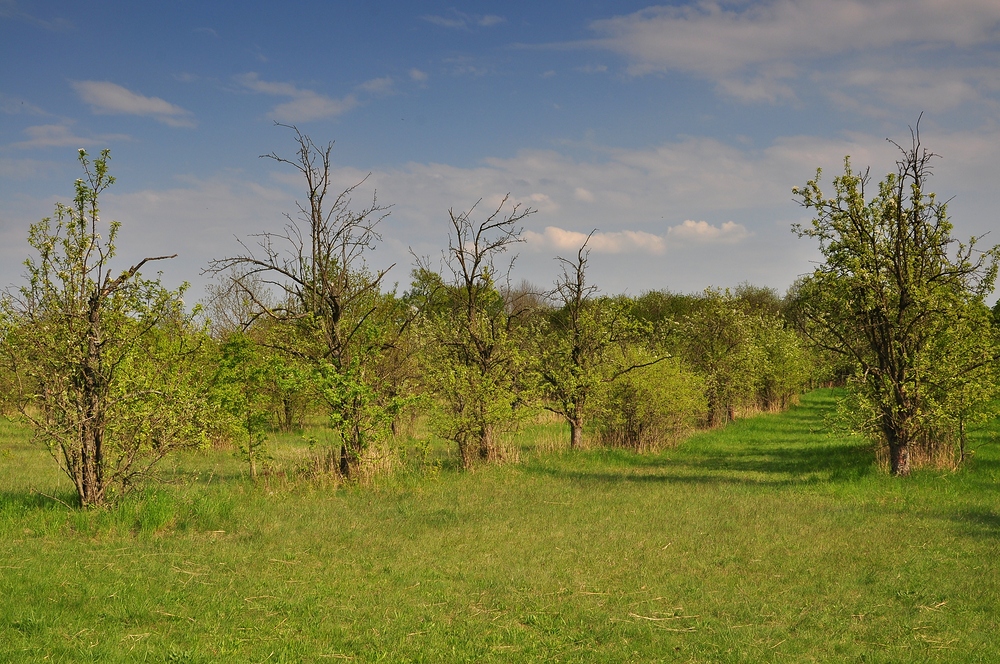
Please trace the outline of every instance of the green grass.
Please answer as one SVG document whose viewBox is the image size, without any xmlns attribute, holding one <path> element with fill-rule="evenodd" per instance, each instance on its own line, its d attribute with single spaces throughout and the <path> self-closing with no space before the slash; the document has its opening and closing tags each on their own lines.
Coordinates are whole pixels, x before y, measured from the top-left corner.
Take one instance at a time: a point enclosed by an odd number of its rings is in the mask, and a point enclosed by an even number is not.
<svg viewBox="0 0 1000 664">
<path fill-rule="evenodd" d="M 553 425 L 535 427 L 526 438 L 520 464 L 454 473 L 439 448 L 407 458 L 432 472 L 403 471 L 371 486 L 341 488 L 275 476 L 255 487 L 247 484 L 241 463 L 226 452 L 189 454 L 168 465 L 159 484 L 107 510 L 73 512 L 42 493 L 68 501 L 72 494 L 47 457 L 10 424 L 0 430 L 0 661 L 316 662 L 337 660 L 406 662 L 495 661 L 695 662 L 827 661 L 902 662 L 1000 661 L 1000 438 L 997 428 L 978 432 L 972 462 L 958 473 L 922 471 L 903 481 L 880 474 L 863 442 L 825 434 L 834 395 L 826 391 L 807 395 L 796 409 L 699 434 L 674 450 L 644 457 L 617 450 L 553 451 Z M 289 436 L 274 445 L 275 468 L 290 468 L 305 456 L 304 443 Z"/>
</svg>

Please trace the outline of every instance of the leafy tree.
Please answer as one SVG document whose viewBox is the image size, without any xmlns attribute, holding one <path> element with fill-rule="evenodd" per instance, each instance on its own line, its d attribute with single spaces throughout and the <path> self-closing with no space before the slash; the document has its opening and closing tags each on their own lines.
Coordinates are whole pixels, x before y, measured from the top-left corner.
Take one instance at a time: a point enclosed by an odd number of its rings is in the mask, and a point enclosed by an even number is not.
<svg viewBox="0 0 1000 664">
<path fill-rule="evenodd" d="M 534 337 L 545 408 L 563 417 L 570 427 L 570 447 L 580 447 L 587 414 L 602 386 L 631 371 L 657 363 L 668 356 L 648 355 L 637 361 L 637 356 L 629 351 L 629 345 L 650 338 L 652 326 L 631 316 L 629 311 L 631 303 L 620 298 L 596 298 L 597 288 L 587 283 L 586 270 L 589 254 L 586 240 L 574 260 L 558 257 L 562 267 L 562 274 L 556 282 L 552 297 L 559 307 L 548 315 L 542 328 Z"/>
<path fill-rule="evenodd" d="M 696 295 L 674 293 L 663 290 L 661 291 L 649 291 L 634 299 L 632 305 L 632 315 L 641 320 L 646 321 L 662 332 L 693 312 L 699 306 L 700 298 Z"/>
<path fill-rule="evenodd" d="M 824 261 L 802 285 L 802 306 L 808 334 L 820 347 L 848 358 L 855 368 L 851 385 L 867 419 L 860 426 L 866 433 L 879 437 L 888 447 L 892 474 L 909 475 L 911 445 L 921 440 L 933 439 L 953 428 L 959 414 L 990 397 L 995 387 L 990 366 L 996 358 L 982 299 L 993 290 L 1000 248 L 979 252 L 976 237 L 967 244 L 954 241 L 945 203 L 926 190 L 934 154 L 922 147 L 917 126 L 909 148 L 898 147 L 901 154 L 896 170 L 880 182 L 869 200 L 870 173 L 854 171 L 846 157 L 844 174 L 834 179 L 834 198 L 826 198 L 819 186 L 820 172 L 803 187 L 792 190 L 816 216 L 809 225 L 794 227 L 798 235 L 818 239 Z"/>
<path fill-rule="evenodd" d="M 355 476 L 367 447 L 387 438 L 401 401 L 387 389 L 384 361 L 387 350 L 393 348 L 407 321 L 399 327 L 392 295 L 380 293 L 386 270 L 371 272 L 364 258 L 381 239 L 376 227 L 389 211 L 374 198 L 369 206 L 357 210 L 351 209 L 351 195 L 358 185 L 344 190 L 330 200 L 332 143 L 321 147 L 292 126 L 298 148 L 296 157 L 290 160 L 273 153 L 264 156 L 298 171 L 306 182 L 307 204 L 300 203 L 298 219 L 286 214 L 288 222 L 282 233 L 260 233 L 257 248 L 211 263 L 210 272 L 228 272 L 245 297 L 254 303 L 257 312 L 284 326 L 282 351 L 309 362 L 317 392 L 321 395 L 341 439 L 339 469 L 345 477 Z M 254 278 L 281 294 L 276 305 L 260 297 Z"/>
<path fill-rule="evenodd" d="M 272 384 L 278 373 L 277 358 L 269 357 L 262 350 L 246 333 L 236 331 L 221 345 L 215 373 L 212 380 L 212 398 L 231 419 L 234 439 L 248 464 L 251 481 L 257 479 L 259 462 L 266 456 L 266 439 L 273 422 L 273 413 L 271 391 Z"/>
<path fill-rule="evenodd" d="M 445 263 L 450 279 L 436 277 L 424 266 L 417 269 L 423 283 L 414 286 L 433 306 L 426 308 L 421 333 L 424 339 L 423 368 L 425 383 L 436 398 L 438 406 L 433 422 L 438 434 L 457 444 L 465 467 L 471 467 L 477 459 L 491 461 L 500 457 L 498 438 L 502 432 L 515 425 L 526 401 L 528 363 L 523 344 L 524 327 L 520 324 L 524 311 L 515 307 L 498 287 L 496 260 L 520 239 L 520 222 L 534 211 L 515 204 L 506 214 L 507 196 L 498 207 L 481 222 L 471 218 L 475 208 L 459 213 L 449 210 L 451 226 L 448 251 Z"/>
<path fill-rule="evenodd" d="M 750 313 L 744 305 L 729 292 L 709 289 L 705 292 L 699 304 L 681 322 L 677 344 L 680 352 L 690 365 L 705 377 L 708 404 L 707 421 L 709 425 L 724 423 L 735 418 L 736 411 L 755 403 L 768 355 L 757 339 L 757 331 L 763 324 L 763 315 Z"/>
<path fill-rule="evenodd" d="M 816 370 L 815 360 L 807 350 L 804 339 L 778 315 L 759 312 L 753 332 L 754 342 L 764 353 L 757 385 L 756 403 L 759 408 L 766 411 L 783 410 L 790 406 L 796 396 L 808 385 Z"/>
<path fill-rule="evenodd" d="M 8 369 L 15 378 L 17 407 L 73 483 L 82 506 L 96 506 L 132 486 L 170 451 L 200 442 L 203 429 L 197 417 L 204 413 L 198 359 L 200 345 L 199 333 L 182 307 L 181 292 L 164 289 L 158 279 L 144 279 L 139 273 L 144 264 L 173 256 L 148 257 L 116 275 L 111 266 L 120 225 L 116 220 L 106 224 L 99 219 L 99 195 L 115 181 L 108 171 L 109 150 L 92 161 L 82 149 L 78 156 L 86 177 L 76 181 L 73 206 L 56 205 L 55 215 L 30 226 L 29 242 L 39 255 L 26 261 L 28 283 L 16 292 L 7 292 L 2 303 L 2 350 Z"/>
<path fill-rule="evenodd" d="M 265 398 L 275 416 L 272 421 L 283 431 L 288 432 L 300 427 L 310 403 L 310 370 L 308 364 L 299 357 L 281 351 L 287 330 L 279 323 L 266 316 L 264 312 L 275 308 L 272 293 L 266 288 L 258 275 L 229 275 L 224 279 L 207 286 L 208 295 L 203 309 L 210 332 L 218 344 L 224 346 L 237 339 L 248 346 L 240 352 L 250 353 L 255 362 L 267 364 L 267 380 L 258 381 L 255 389 L 263 392 L 255 396 L 257 400 Z M 227 382 L 239 376 L 217 374 L 216 381 Z"/>
<path fill-rule="evenodd" d="M 635 370 L 617 375 L 612 381 L 601 384 L 592 418 L 599 440 L 606 445 L 624 447 L 639 451 L 656 450 L 674 443 L 702 421 L 707 408 L 705 379 L 686 368 L 678 358 L 655 358 L 639 347 L 632 347 L 628 358 Z"/>
</svg>

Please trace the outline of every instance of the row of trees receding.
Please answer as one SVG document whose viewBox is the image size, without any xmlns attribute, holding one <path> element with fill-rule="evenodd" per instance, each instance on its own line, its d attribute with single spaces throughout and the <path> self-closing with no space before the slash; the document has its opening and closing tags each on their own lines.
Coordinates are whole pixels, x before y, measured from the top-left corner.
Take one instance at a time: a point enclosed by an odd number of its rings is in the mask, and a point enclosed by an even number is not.
<svg viewBox="0 0 1000 664">
<path fill-rule="evenodd" d="M 512 284 L 510 268 L 523 223 L 534 211 L 505 198 L 492 209 L 449 210 L 449 246 L 438 265 L 418 258 L 404 293 L 385 288 L 386 270 L 373 270 L 366 260 L 380 239 L 378 224 L 390 212 L 374 198 L 359 210 L 350 201 L 355 189 L 331 191 L 331 145 L 320 146 L 294 128 L 296 156 L 264 155 L 301 173 L 307 196 L 281 230 L 252 236 L 233 256 L 213 261 L 207 270 L 216 277 L 201 317 L 185 311 L 181 294 L 139 274 L 149 257 L 117 275 L 109 268 L 119 224 L 99 221 L 98 195 L 111 183 L 107 151 L 92 162 L 80 151 L 86 179 L 78 181 L 75 203 L 32 227 L 29 239 L 39 258 L 26 261 L 28 284 L 3 298 L 2 323 L 5 393 L 75 484 L 81 505 L 96 505 L 131 487 L 155 462 L 173 450 L 224 440 L 237 444 L 256 478 L 271 430 L 297 428 L 321 414 L 340 442 L 323 456 L 324 471 L 356 479 L 375 454 L 384 454 L 408 423 L 419 417 L 440 437 L 453 442 L 464 466 L 504 459 L 512 433 L 545 408 L 566 422 L 570 447 L 593 442 L 645 451 L 674 443 L 693 427 L 721 425 L 745 413 L 785 408 L 807 387 L 839 380 L 850 385 L 855 428 L 886 444 L 894 474 L 909 473 L 910 447 L 963 456 L 966 428 L 987 416 L 997 385 L 997 330 L 983 301 L 995 280 L 997 251 L 977 253 L 973 242 L 953 250 L 944 206 L 924 191 L 930 157 L 916 141 L 871 202 L 864 199 L 868 177 L 850 170 L 834 181 L 837 197 L 825 200 L 815 179 L 797 193 L 818 218 L 798 232 L 819 239 L 826 262 L 781 298 L 771 290 L 748 286 L 693 295 L 656 291 L 636 297 L 602 295 L 588 280 L 587 242 L 571 258 L 559 258 L 560 273 L 549 290 Z"/>
</svg>

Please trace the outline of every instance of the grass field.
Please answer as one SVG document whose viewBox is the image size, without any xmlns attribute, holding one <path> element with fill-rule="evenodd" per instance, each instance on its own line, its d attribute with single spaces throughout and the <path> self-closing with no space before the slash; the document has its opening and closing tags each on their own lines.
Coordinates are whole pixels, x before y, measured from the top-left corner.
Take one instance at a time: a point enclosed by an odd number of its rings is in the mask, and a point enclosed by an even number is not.
<svg viewBox="0 0 1000 664">
<path fill-rule="evenodd" d="M 825 434 L 834 395 L 821 390 L 785 414 L 761 416 L 697 435 L 676 449 L 645 457 L 620 451 L 532 451 L 554 445 L 553 425 L 528 432 L 520 463 L 462 473 L 450 469 L 448 457 L 424 453 L 419 471 L 405 469 L 370 486 L 340 487 L 276 476 L 255 487 L 245 482 L 241 463 L 226 452 L 191 453 L 165 466 L 164 481 L 111 509 L 86 512 L 71 510 L 44 494 L 68 501 L 72 494 L 48 457 L 11 424 L 0 430 L 0 661 L 299 662 L 348 661 L 425 662 L 477 661 L 688 662 L 1000 662 L 1000 428 L 979 431 L 972 461 L 959 473 L 922 471 L 903 481 L 880 474 L 863 442 Z M 304 455 L 302 445 L 289 438 L 275 446 L 275 465 L 287 468 Z"/>
</svg>

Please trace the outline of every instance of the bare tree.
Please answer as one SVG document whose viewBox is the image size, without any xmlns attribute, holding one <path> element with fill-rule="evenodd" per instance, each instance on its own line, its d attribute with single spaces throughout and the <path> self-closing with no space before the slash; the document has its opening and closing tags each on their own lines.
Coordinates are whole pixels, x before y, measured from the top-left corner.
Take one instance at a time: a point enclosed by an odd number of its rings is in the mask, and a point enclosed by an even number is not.
<svg viewBox="0 0 1000 664">
<path fill-rule="evenodd" d="M 364 181 L 334 194 L 331 188 L 331 142 L 321 147 L 294 126 L 282 125 L 293 131 L 298 150 L 291 160 L 274 153 L 261 156 L 296 169 L 305 180 L 307 202 L 297 202 L 298 216 L 285 215 L 287 222 L 282 232 L 256 234 L 257 247 L 251 248 L 241 241 L 243 252 L 232 257 L 211 261 L 209 273 L 231 273 L 234 284 L 261 314 L 288 325 L 289 335 L 281 350 L 310 361 L 321 384 L 320 388 L 342 440 L 339 467 L 344 476 L 350 477 L 357 469 L 362 451 L 373 441 L 383 437 L 392 418 L 393 404 L 385 399 L 377 366 L 399 330 L 381 319 L 387 301 L 380 288 L 388 268 L 372 272 L 364 259 L 382 239 L 376 227 L 390 212 L 373 197 L 370 204 L 358 210 L 351 207 L 351 196 Z M 259 296 L 261 283 L 279 294 L 276 305 Z"/>
<path fill-rule="evenodd" d="M 508 208 L 509 194 L 484 220 L 476 221 L 473 215 L 479 203 L 461 214 L 449 209 L 450 231 L 445 268 L 451 277 L 444 281 L 445 305 L 432 317 L 431 334 L 433 342 L 425 353 L 429 360 L 426 374 L 443 407 L 443 416 L 437 420 L 440 435 L 457 443 L 465 466 L 470 467 L 476 459 L 493 460 L 498 457 L 497 435 L 502 428 L 514 423 L 516 411 L 523 403 L 523 368 L 526 360 L 516 330 L 519 313 L 503 295 L 513 289 L 498 287 L 498 277 L 507 282 L 513 259 L 502 272 L 497 265 L 498 259 L 521 240 L 521 222 L 535 211 L 515 203 Z"/>
</svg>

